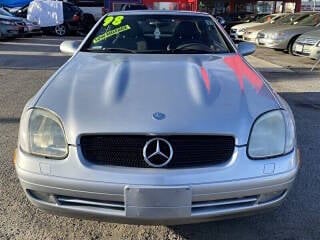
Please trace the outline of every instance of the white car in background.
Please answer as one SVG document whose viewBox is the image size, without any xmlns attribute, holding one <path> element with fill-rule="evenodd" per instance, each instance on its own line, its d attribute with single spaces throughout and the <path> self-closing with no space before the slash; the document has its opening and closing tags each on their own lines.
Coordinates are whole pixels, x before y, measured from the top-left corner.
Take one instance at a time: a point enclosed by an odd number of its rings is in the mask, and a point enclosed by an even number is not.
<svg viewBox="0 0 320 240">
<path fill-rule="evenodd" d="M 263 17 L 257 20 L 257 21 L 240 24 L 236 25 L 231 28 L 230 35 L 233 40 L 241 40 L 243 39 L 243 35 L 246 30 L 246 29 L 259 26 L 270 23 L 272 23 L 276 20 L 286 15 L 285 13 L 278 13 L 276 14 L 271 14 Z"/>
</svg>

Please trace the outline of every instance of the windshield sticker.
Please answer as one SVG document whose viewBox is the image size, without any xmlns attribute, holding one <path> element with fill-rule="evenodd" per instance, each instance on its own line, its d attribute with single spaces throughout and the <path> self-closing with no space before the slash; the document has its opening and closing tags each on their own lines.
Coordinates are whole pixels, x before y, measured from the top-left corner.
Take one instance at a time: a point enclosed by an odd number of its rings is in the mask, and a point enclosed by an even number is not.
<svg viewBox="0 0 320 240">
<path fill-rule="evenodd" d="M 121 24 L 124 18 L 124 16 L 118 16 L 114 17 L 112 16 L 108 16 L 108 17 L 104 19 L 104 21 L 103 26 L 106 27 L 111 23 L 113 26 L 117 26 Z"/>
<path fill-rule="evenodd" d="M 107 31 L 104 33 L 100 35 L 93 39 L 93 43 L 95 44 L 105 40 L 110 37 L 118 34 L 122 32 L 130 30 L 132 28 L 128 25 L 124 25 L 124 26 L 119 27 L 115 29 L 108 31 Z"/>
</svg>

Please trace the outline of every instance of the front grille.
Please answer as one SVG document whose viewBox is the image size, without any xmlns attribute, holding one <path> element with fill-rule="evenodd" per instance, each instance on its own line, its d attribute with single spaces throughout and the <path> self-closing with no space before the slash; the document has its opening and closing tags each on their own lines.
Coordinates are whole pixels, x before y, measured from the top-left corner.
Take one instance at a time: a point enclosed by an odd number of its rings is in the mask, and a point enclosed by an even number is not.
<svg viewBox="0 0 320 240">
<path fill-rule="evenodd" d="M 302 44 L 310 45 L 311 46 L 315 45 L 318 41 L 317 39 L 307 38 L 305 38 L 301 37 L 297 39 L 296 42 Z"/>
<path fill-rule="evenodd" d="M 145 161 L 143 155 L 143 149 L 147 141 L 148 141 L 156 137 L 154 136 L 134 135 L 87 135 L 81 137 L 80 142 L 81 151 L 86 160 L 94 164 L 112 166 L 132 167 L 141 168 L 146 168 L 150 167 Z M 176 135 L 174 136 L 156 136 L 165 139 L 171 144 L 173 151 L 173 156 L 170 162 L 164 168 L 182 168 L 208 166 L 227 162 L 231 157 L 234 151 L 235 141 L 233 137 L 229 136 Z"/>
</svg>

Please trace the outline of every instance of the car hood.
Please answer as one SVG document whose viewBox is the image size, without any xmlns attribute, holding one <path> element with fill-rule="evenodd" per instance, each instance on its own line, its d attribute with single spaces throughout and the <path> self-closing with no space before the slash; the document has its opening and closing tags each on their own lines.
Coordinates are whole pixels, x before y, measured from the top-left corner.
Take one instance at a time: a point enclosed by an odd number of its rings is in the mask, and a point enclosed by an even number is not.
<svg viewBox="0 0 320 240">
<path fill-rule="evenodd" d="M 315 28 L 314 26 L 308 26 L 290 25 L 281 25 L 276 28 L 268 29 L 263 30 L 264 33 L 271 33 L 280 32 L 295 33 L 300 34 L 311 30 Z"/>
<path fill-rule="evenodd" d="M 250 28 L 263 25 L 266 23 L 252 22 L 248 22 L 250 23 L 245 23 L 236 25 L 231 28 L 234 29 L 238 29 L 236 30 L 240 29 L 245 28 Z"/>
<path fill-rule="evenodd" d="M 21 21 L 21 18 L 8 16 L 4 15 L 0 15 L 0 19 L 8 20 L 13 21 Z"/>
<path fill-rule="evenodd" d="M 278 101 L 260 76 L 256 74 L 239 55 L 231 54 L 221 56 L 202 54 L 197 55 L 119 54 L 107 54 L 78 52 L 47 84 L 39 94 L 39 98 L 35 106 L 50 109 L 59 115 L 64 125 L 67 139 L 70 144 L 79 144 L 79 135 L 88 133 L 171 134 L 185 133 L 190 134 L 222 134 L 235 136 L 236 144 L 246 144 L 253 121 L 261 114 L 272 109 L 279 108 Z M 165 114 L 166 118 L 162 120 L 155 120 L 152 115 L 157 112 Z"/>
<path fill-rule="evenodd" d="M 264 24 L 248 28 L 246 30 L 250 32 L 258 32 L 262 30 L 271 28 L 275 27 L 275 24 L 267 23 L 265 24 Z"/>
<path fill-rule="evenodd" d="M 313 38 L 318 39 L 320 40 L 320 29 L 312 31 L 302 34 L 304 35 L 301 35 L 301 37 L 309 38 Z"/>
</svg>

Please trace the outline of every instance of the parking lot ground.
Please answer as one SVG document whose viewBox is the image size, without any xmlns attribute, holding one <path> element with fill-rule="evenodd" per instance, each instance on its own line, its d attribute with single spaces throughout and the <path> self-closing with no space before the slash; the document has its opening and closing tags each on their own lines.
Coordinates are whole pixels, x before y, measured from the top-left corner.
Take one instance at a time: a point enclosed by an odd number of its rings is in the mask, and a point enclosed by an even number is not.
<svg viewBox="0 0 320 240">
<path fill-rule="evenodd" d="M 296 72 L 306 72 L 310 71 L 312 67 L 315 63 L 316 61 L 306 57 L 294 56 L 291 55 L 282 51 L 280 51 L 272 49 L 260 47 L 258 47 L 256 51 L 253 55 L 254 56 L 258 58 L 274 64 L 293 71 Z M 320 64 L 313 70 L 316 71 L 320 71 Z"/>
<path fill-rule="evenodd" d="M 310 73 L 296 69 L 288 69 L 266 59 L 264 52 L 259 55 L 259 48 L 255 56 L 247 59 L 260 70 L 276 91 L 288 101 L 294 113 L 297 126 L 298 141 L 302 156 L 302 166 L 295 184 L 284 204 L 275 210 L 263 214 L 236 219 L 205 223 L 179 226 L 152 226 L 124 225 L 54 216 L 38 210 L 27 201 L 22 191 L 15 173 L 12 158 L 17 139 L 19 119 L 23 107 L 26 102 L 46 81 L 55 70 L 69 58 L 58 53 L 58 46 L 6 44 L 0 43 L 0 49 L 0 239 L 42 240 L 83 239 L 171 239 L 184 239 L 265 240 L 320 240 L 320 174 L 319 154 L 320 124 L 320 81 L 319 72 Z M 20 43 L 36 43 L 58 45 L 63 39 L 50 37 L 42 37 L 37 40 L 25 39 L 10 41 Z M 50 52 L 54 56 L 45 56 L 41 59 L 32 52 L 45 53 Z M 294 63 L 298 59 L 286 54 L 287 61 Z"/>
</svg>

